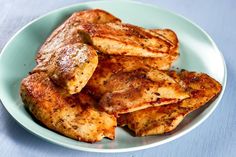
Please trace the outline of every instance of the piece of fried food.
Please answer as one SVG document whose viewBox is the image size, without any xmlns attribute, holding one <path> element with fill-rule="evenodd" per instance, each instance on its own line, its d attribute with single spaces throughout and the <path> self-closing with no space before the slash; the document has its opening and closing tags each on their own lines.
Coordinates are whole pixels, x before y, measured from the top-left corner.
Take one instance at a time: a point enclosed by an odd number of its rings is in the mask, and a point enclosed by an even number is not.
<svg viewBox="0 0 236 157">
<path fill-rule="evenodd" d="M 214 98 L 221 92 L 222 86 L 215 80 L 206 74 L 200 73 L 183 71 L 178 75 L 174 72 L 170 72 L 170 76 L 174 77 L 178 81 L 185 86 L 190 93 L 190 98 L 186 99 L 181 102 L 173 104 L 162 106 L 156 107 L 152 107 L 134 112 L 120 115 L 118 120 L 118 124 L 122 126 L 128 125 L 129 129 L 130 129 L 134 132 L 136 136 L 145 136 L 149 135 L 162 134 L 174 130 L 183 119 L 187 115 L 205 104 Z"/>
<path fill-rule="evenodd" d="M 149 78 L 151 73 L 154 76 L 159 76 L 157 75 L 164 76 L 159 80 L 155 80 L 160 82 L 165 80 L 171 84 L 174 82 L 175 85 L 177 83 L 174 80 L 164 73 L 158 70 L 155 70 L 143 61 L 139 57 L 131 56 L 123 56 L 109 55 L 99 54 L 99 62 L 97 67 L 95 71 L 85 87 L 87 91 L 93 95 L 97 100 L 100 100 L 102 96 L 106 93 L 131 88 L 133 83 L 134 84 L 138 81 L 142 82 L 143 79 L 143 84 L 145 84 L 145 80 L 149 82 L 153 82 Z M 180 94 L 175 98 L 181 97 L 182 99 L 187 97 L 186 93 L 179 92 L 182 94 Z M 183 91 L 179 85 L 176 85 L 177 86 L 176 91 L 177 94 L 179 91 Z M 151 84 L 156 84 L 154 83 L 148 83 L 151 87 Z M 128 77 L 135 77 L 135 79 L 130 78 Z M 147 88 L 146 84 L 143 88 Z M 171 91 L 175 90 L 174 87 Z M 145 78 L 147 74 L 148 78 Z M 175 86 L 170 86 L 171 88 Z M 157 87 L 157 85 L 154 86 Z M 151 57 L 150 60 L 151 62 Z"/>
<path fill-rule="evenodd" d="M 98 56 L 96 50 L 92 47 L 88 45 L 79 43 L 75 43 L 77 44 L 69 44 L 53 51 L 53 54 L 48 62 L 45 62 L 45 64 L 40 64 L 34 68 L 33 72 L 38 72 L 42 71 L 47 72 L 48 76 L 58 85 L 65 89 L 70 94 L 72 94 L 79 93 L 86 84 L 91 77 L 95 70 L 97 66 L 98 62 Z"/>
<path fill-rule="evenodd" d="M 97 75 L 93 75 L 86 86 L 86 90 L 90 91 L 90 93 L 100 100 L 99 106 L 103 108 L 106 112 L 116 114 L 131 112 L 142 109 L 152 106 L 156 106 L 173 103 L 177 102 L 186 98 L 190 95 L 173 79 L 165 73 L 158 70 L 150 69 L 140 69 L 128 72 L 122 72 L 113 73 L 113 71 L 120 67 L 113 66 L 108 64 L 108 67 L 103 67 L 101 72 L 97 71 Z"/>
<path fill-rule="evenodd" d="M 158 61 L 151 57 L 140 57 L 132 56 L 112 55 L 108 55 L 99 53 L 98 55 L 99 59 L 98 58 L 99 62 L 98 65 L 95 71 L 85 87 L 86 87 L 86 89 L 90 91 L 90 93 L 98 99 L 100 99 L 102 95 L 108 92 L 114 91 L 116 89 L 111 88 L 108 83 L 113 75 L 117 75 L 117 73 L 128 72 L 130 72 L 141 69 L 144 70 L 149 71 L 153 69 L 157 69 L 155 63 L 157 63 L 157 66 L 160 65 Z"/>
<path fill-rule="evenodd" d="M 39 64 L 43 62 L 47 62 L 50 58 L 51 55 L 55 50 L 68 44 L 83 43 L 91 44 L 91 41 L 89 35 L 83 31 L 80 30 L 78 26 L 82 23 L 84 22 L 100 24 L 105 23 L 111 22 L 114 23 L 118 22 L 117 23 L 121 22 L 121 20 L 107 12 L 103 10 L 97 9 L 90 9 L 92 10 L 87 10 L 74 13 L 71 17 L 70 17 L 60 26 L 52 32 L 52 33 L 41 47 L 36 57 L 37 64 Z"/>
<path fill-rule="evenodd" d="M 81 30 L 87 32 L 90 36 L 94 46 L 99 50 L 104 53 L 109 54 L 124 55 L 131 56 L 152 57 L 156 57 L 163 58 L 171 56 L 171 62 L 173 62 L 179 55 L 177 51 L 170 51 L 171 44 L 165 40 L 164 40 L 154 33 L 150 33 L 151 31 L 145 29 L 140 27 L 129 24 L 117 23 L 93 24 L 95 23 L 84 23 L 79 26 Z"/>
<path fill-rule="evenodd" d="M 116 90 L 110 87 L 110 83 L 108 83 L 113 75 L 116 75 L 117 73 L 128 72 L 135 71 L 133 70 L 143 69 L 147 70 L 150 69 L 149 64 L 154 62 L 153 61 L 150 57 L 149 63 L 146 63 L 147 60 L 143 59 L 141 59 L 145 57 L 128 56 L 116 55 L 111 55 L 99 54 L 98 57 L 99 62 L 97 67 L 95 71 L 85 87 L 86 89 L 90 91 L 90 93 L 98 99 L 100 99 L 102 95 L 106 93 L 107 92 Z"/>
<path fill-rule="evenodd" d="M 92 75 L 98 63 L 98 59 L 96 51 L 93 47 L 81 43 L 91 44 L 90 38 L 88 34 L 82 31 L 78 27 L 78 25 L 84 22 L 100 23 L 113 22 L 120 22 L 120 20 L 109 13 L 98 9 L 76 12 L 58 28 L 53 32 L 42 46 L 39 51 L 36 58 L 37 62 L 37 66 L 34 68 L 33 72 L 37 72 L 42 71 L 47 72 L 50 78 L 57 84 L 66 89 L 69 94 L 74 94 L 80 92 L 87 82 Z"/>
<path fill-rule="evenodd" d="M 68 97 L 64 97 L 61 93 L 61 89 L 53 84 L 48 77 L 46 73 L 35 73 L 30 75 L 24 79 L 21 84 L 21 96 L 24 103 L 34 117 L 50 129 L 51 129 L 64 135 L 77 140 L 87 142 L 96 142 L 102 140 L 103 136 L 112 139 L 116 138 L 115 137 L 116 118 L 112 115 L 99 111 L 96 107 L 96 102 L 88 95 L 82 92 L 79 94 Z"/>
</svg>

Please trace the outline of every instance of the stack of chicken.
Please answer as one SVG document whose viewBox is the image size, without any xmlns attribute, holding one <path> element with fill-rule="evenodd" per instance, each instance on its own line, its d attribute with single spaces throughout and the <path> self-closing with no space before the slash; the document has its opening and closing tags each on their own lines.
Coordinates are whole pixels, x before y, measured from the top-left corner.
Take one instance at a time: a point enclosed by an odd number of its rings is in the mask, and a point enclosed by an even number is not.
<svg viewBox="0 0 236 157">
<path fill-rule="evenodd" d="M 51 34 L 39 50 L 36 57 L 37 65 L 27 77 L 22 80 L 20 92 L 22 99 L 30 113 L 43 125 L 57 132 L 74 139 L 86 142 L 96 142 L 101 140 L 105 137 L 111 139 L 115 139 L 115 130 L 116 126 L 126 126 L 133 131 L 135 136 L 141 136 L 161 134 L 172 131 L 184 118 L 188 114 L 202 106 L 217 96 L 221 90 L 221 85 L 215 80 L 206 74 L 186 71 L 177 72 L 169 70 L 172 64 L 179 56 L 179 48 L 177 35 L 172 30 L 166 29 L 147 29 L 124 23 L 116 17 L 105 11 L 97 9 L 93 9 L 75 13 L 69 18 Z"/>
</svg>

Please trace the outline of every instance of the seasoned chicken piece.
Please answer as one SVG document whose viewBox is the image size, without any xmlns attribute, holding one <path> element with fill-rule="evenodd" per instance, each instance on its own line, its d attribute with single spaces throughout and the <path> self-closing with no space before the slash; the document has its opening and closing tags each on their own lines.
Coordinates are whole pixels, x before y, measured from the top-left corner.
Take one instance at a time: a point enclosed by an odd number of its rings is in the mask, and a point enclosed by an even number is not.
<svg viewBox="0 0 236 157">
<path fill-rule="evenodd" d="M 30 75 L 24 79 L 21 84 L 21 96 L 23 101 L 25 105 L 36 119 L 49 128 L 64 135 L 77 140 L 87 142 L 96 142 L 102 140 L 103 137 L 107 137 L 114 140 L 115 136 L 116 118 L 112 115 L 99 111 L 96 107 L 96 103 L 90 96 L 85 93 L 81 92 L 80 94 L 68 97 L 64 97 L 61 93 L 62 89 L 54 85 L 50 80 L 45 73 L 35 73 Z"/>
<path fill-rule="evenodd" d="M 76 44 L 69 44 L 65 46 L 58 49 L 56 49 L 51 53 L 53 54 L 49 60 L 49 61 L 44 64 L 40 64 L 35 67 L 33 71 L 34 72 L 36 72 L 45 71 L 54 82 L 58 85 L 62 87 L 67 90 L 68 93 L 71 94 L 79 93 L 86 84 L 92 75 L 96 68 L 98 63 L 98 58 L 96 50 L 92 47 L 85 44 L 78 43 Z"/>
<path fill-rule="evenodd" d="M 99 55 L 99 62 L 98 66 L 90 80 L 88 82 L 85 88 L 88 91 L 99 100 L 101 98 L 99 105 L 107 112 L 116 114 L 130 112 L 152 106 L 157 106 L 177 102 L 188 97 L 188 93 L 184 91 L 182 87 L 173 79 L 163 72 L 149 68 L 144 68 L 137 65 L 127 64 L 120 63 L 111 57 L 111 59 L 107 59 L 107 56 L 103 56 Z"/>
<path fill-rule="evenodd" d="M 92 47 L 81 43 L 85 43 L 90 44 L 92 43 L 88 34 L 78 28 L 78 24 L 79 25 L 84 22 L 100 23 L 115 22 L 120 22 L 120 20 L 109 13 L 102 10 L 96 9 L 88 10 L 75 13 L 53 32 L 42 46 L 39 51 L 36 58 L 38 64 L 32 72 L 46 71 L 54 82 L 67 90 L 69 94 L 78 93 L 84 87 L 88 80 L 92 75 L 97 65 L 98 59 L 96 52 Z"/>
<path fill-rule="evenodd" d="M 188 93 L 184 91 L 179 84 L 165 73 L 148 67 L 142 61 L 138 62 L 132 56 L 133 60 L 128 60 L 129 58 L 115 56 L 103 55 L 99 55 L 99 63 L 93 75 L 85 87 L 88 91 L 100 101 L 99 105 L 107 112 L 116 114 L 130 112 L 145 108 L 152 106 L 157 106 L 177 102 L 188 97 Z"/>
<path fill-rule="evenodd" d="M 80 30 L 78 26 L 82 23 L 85 22 L 101 24 L 110 22 L 117 23 L 121 22 L 121 20 L 115 17 L 109 13 L 105 11 L 98 9 L 90 9 L 92 10 L 87 10 L 74 13 L 74 14 L 70 17 L 60 26 L 55 30 L 52 33 L 47 39 L 40 49 L 36 57 L 36 60 L 38 64 L 42 63 L 43 62 L 47 62 L 50 58 L 52 53 L 59 48 L 64 46 L 68 44 L 81 43 L 86 43 L 91 44 L 91 41 L 89 35 L 83 31 Z"/>
<path fill-rule="evenodd" d="M 111 113 L 118 114 L 131 112 L 153 106 L 158 106 L 177 102 L 186 98 L 189 97 L 188 93 L 184 91 L 178 83 L 173 79 L 163 72 L 156 70 L 150 69 L 152 70 L 138 70 L 131 72 L 126 72 L 118 73 L 112 76 L 105 84 L 107 88 L 107 92 L 102 96 L 99 102 L 99 106 L 101 106 L 106 112 Z"/>
<path fill-rule="evenodd" d="M 86 21 L 87 22 L 97 23 L 116 22 L 120 22 L 120 20 L 112 15 L 102 10 L 94 9 L 75 13 L 58 28 L 53 32 L 42 46 L 39 51 L 36 58 L 38 64 L 32 72 L 46 71 L 54 82 L 67 90 L 69 94 L 78 93 L 84 87 L 88 80 L 92 75 L 97 65 L 98 59 L 96 52 L 92 47 L 81 43 L 91 44 L 90 38 L 88 34 L 80 30 L 77 26 Z"/>
<path fill-rule="evenodd" d="M 171 62 L 178 58 L 178 52 L 174 51 L 170 51 L 171 45 L 170 43 L 164 40 L 154 33 L 149 33 L 153 31 L 146 30 L 143 28 L 129 24 L 115 23 L 96 24 L 92 23 L 84 23 L 79 26 L 81 30 L 87 32 L 90 36 L 94 46 L 99 50 L 104 53 L 108 54 L 125 55 L 130 56 L 153 57 L 165 58 L 168 57 L 172 59 Z"/>
<path fill-rule="evenodd" d="M 102 95 L 109 91 L 110 91 L 114 90 L 110 88 L 108 83 L 113 75 L 116 75 L 117 73 L 128 72 L 140 69 L 149 69 L 149 67 L 144 60 L 142 60 L 143 57 L 130 56 L 114 55 L 109 55 L 99 54 L 98 57 L 99 62 L 97 67 L 95 71 L 85 87 L 86 88 L 90 91 L 92 95 L 96 97 L 98 99 L 100 99 Z M 150 61 L 152 61 L 151 58 Z"/>
<path fill-rule="evenodd" d="M 138 57 L 132 56 L 113 55 L 109 55 L 99 54 L 99 62 L 97 67 L 95 71 L 85 87 L 90 93 L 98 99 L 107 92 L 111 92 L 117 90 L 117 86 L 114 86 L 114 90 L 111 86 L 113 87 L 114 82 L 117 81 L 113 78 L 119 77 L 117 76 L 121 74 L 124 75 L 129 72 L 135 71 L 136 70 L 140 70 L 144 72 L 141 73 L 145 73 L 144 71 L 152 71 L 152 70 L 158 74 L 159 74 L 159 70 L 155 70 L 151 67 L 151 63 L 155 64 L 155 60 L 154 62 L 151 58 Z M 123 82 L 119 81 L 119 82 L 124 84 L 125 86 L 127 82 Z M 169 78 L 170 77 L 164 74 L 165 76 Z"/>
<path fill-rule="evenodd" d="M 162 134 L 174 130 L 183 119 L 187 115 L 205 104 L 217 96 L 220 92 L 222 88 L 220 84 L 215 80 L 206 74 L 200 73 L 183 71 L 178 76 L 174 71 L 169 74 L 176 79 L 179 83 L 186 87 L 190 94 L 190 98 L 186 99 L 181 102 L 157 107 L 152 107 L 134 112 L 120 115 L 118 120 L 118 124 L 122 126 L 128 125 L 129 129 L 130 129 L 134 132 L 136 136 L 145 136 L 149 135 Z"/>
<path fill-rule="evenodd" d="M 98 54 L 99 62 L 97 67 L 95 71 L 85 87 L 86 89 L 90 91 L 90 93 L 98 99 L 100 99 L 103 94 L 109 90 L 109 87 L 106 85 L 112 75 L 122 72 L 127 72 L 140 69 L 147 69 L 149 68 L 141 58 L 133 56 L 112 55 L 111 55 Z"/>
</svg>

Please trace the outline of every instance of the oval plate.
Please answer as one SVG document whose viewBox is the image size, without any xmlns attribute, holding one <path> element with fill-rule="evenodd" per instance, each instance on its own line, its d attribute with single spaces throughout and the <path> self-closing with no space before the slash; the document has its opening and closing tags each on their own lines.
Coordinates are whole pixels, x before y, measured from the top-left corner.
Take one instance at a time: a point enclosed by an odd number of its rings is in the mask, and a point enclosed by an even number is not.
<svg viewBox="0 0 236 157">
<path fill-rule="evenodd" d="M 225 63 L 222 55 L 214 42 L 205 31 L 185 18 L 163 9 L 153 6 L 131 1 L 98 1 L 79 4 L 59 9 L 49 13 L 29 23 L 14 35 L 2 50 L 0 58 L 0 97 L 2 102 L 7 110 L 22 126 L 40 137 L 49 141 L 69 148 L 86 151 L 97 152 L 124 152 L 138 150 L 153 147 L 173 140 L 185 134 L 193 129 L 205 120 L 214 110 L 222 97 L 226 84 L 226 79 L 227 75 Z M 186 118 L 176 130 L 168 134 L 156 136 L 140 137 L 134 137 L 129 133 L 121 128 L 116 128 L 116 139 L 112 141 L 105 139 L 98 143 L 90 144 L 73 140 L 49 130 L 36 123 L 26 111 L 19 95 L 19 88 L 20 82 L 32 69 L 35 65 L 34 58 L 37 50 L 53 30 L 74 12 L 93 8 L 98 8 L 103 9 L 111 13 L 120 18 L 125 22 L 148 28 L 169 28 L 173 30 L 177 33 L 180 43 L 180 57 L 174 66 L 189 70 L 203 72 L 208 74 L 220 82 L 223 86 L 223 90 L 216 100 L 206 107 L 195 112 Z"/>
</svg>

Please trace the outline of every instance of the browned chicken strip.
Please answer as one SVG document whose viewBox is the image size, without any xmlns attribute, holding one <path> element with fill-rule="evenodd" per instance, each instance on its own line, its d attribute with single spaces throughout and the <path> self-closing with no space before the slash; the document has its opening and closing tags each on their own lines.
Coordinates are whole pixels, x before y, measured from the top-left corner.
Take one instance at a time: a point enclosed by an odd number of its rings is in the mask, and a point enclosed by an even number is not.
<svg viewBox="0 0 236 157">
<path fill-rule="evenodd" d="M 145 67 L 144 64 L 138 64 L 133 60 L 128 61 L 124 58 L 122 59 L 117 57 L 104 55 L 99 55 L 99 64 L 90 80 L 88 82 L 85 88 L 88 91 L 100 101 L 99 105 L 107 112 L 117 114 L 121 113 L 125 113 L 134 111 L 152 106 L 157 106 L 177 102 L 188 97 L 189 96 L 179 84 L 165 73 L 148 67 Z M 118 62 L 122 60 L 123 62 Z"/>
<path fill-rule="evenodd" d="M 80 30 L 77 26 L 86 21 L 86 22 L 97 23 L 116 22 L 120 22 L 120 20 L 109 13 L 98 9 L 76 12 L 58 28 L 53 32 L 42 46 L 39 51 L 36 58 L 38 65 L 34 68 L 33 72 L 37 72 L 42 71 L 47 72 L 50 78 L 57 84 L 66 89 L 69 94 L 74 94 L 80 92 L 87 82 L 92 75 L 98 63 L 98 59 L 96 51 L 93 47 L 86 45 L 92 43 L 88 34 Z M 87 44 L 81 44 L 85 42 Z"/>
<path fill-rule="evenodd" d="M 90 9 L 92 10 L 87 10 L 74 13 L 71 17 L 70 17 L 60 26 L 52 32 L 52 33 L 47 39 L 40 49 L 36 57 L 36 60 L 38 64 L 43 62 L 47 62 L 47 60 L 51 58 L 50 57 L 51 53 L 57 49 L 68 44 L 81 43 L 86 43 L 90 44 L 91 43 L 90 38 L 85 32 L 80 30 L 78 26 L 82 23 L 85 22 L 100 24 L 105 23 L 111 22 L 114 23 L 118 22 L 117 23 L 121 22 L 121 20 L 107 12 L 103 10 L 97 9 Z"/>
<path fill-rule="evenodd" d="M 128 24 L 116 23 L 95 24 L 93 23 L 84 23 L 79 26 L 81 30 L 87 32 L 90 36 L 94 46 L 102 52 L 107 54 L 126 55 L 131 56 L 154 57 L 164 57 L 171 56 L 174 60 L 178 57 L 178 53 L 175 51 L 170 51 L 171 45 L 170 43 L 164 40 L 154 33 L 155 31 L 152 32 L 140 27 Z"/>
<path fill-rule="evenodd" d="M 131 112 L 153 106 L 157 106 L 174 103 L 189 97 L 188 93 L 173 79 L 163 72 L 156 70 L 151 69 L 147 70 L 137 70 L 130 72 L 124 72 L 113 75 L 111 77 L 105 84 L 105 87 L 107 87 L 107 90 L 100 100 L 99 104 L 103 109 L 109 113 L 119 114 Z"/>
<path fill-rule="evenodd" d="M 183 71 L 178 75 L 174 72 L 170 72 L 170 76 L 174 78 L 181 84 L 186 87 L 190 94 L 190 98 L 186 99 L 181 102 L 169 105 L 162 106 L 156 107 L 152 107 L 134 112 L 125 114 L 121 114 L 118 120 L 118 124 L 122 126 L 128 125 L 129 129 L 130 129 L 134 132 L 136 136 L 145 136 L 149 135 L 162 134 L 171 131 L 177 127 L 179 123 L 183 120 L 185 116 L 202 106 L 217 96 L 220 92 L 222 88 L 220 84 L 215 80 L 206 74 L 200 73 Z"/>
<path fill-rule="evenodd" d="M 98 99 L 100 99 L 105 93 L 110 92 L 117 90 L 120 90 L 124 87 L 119 87 L 119 89 L 117 85 L 113 85 L 118 83 L 127 86 L 127 82 L 123 82 L 118 78 L 120 77 L 127 74 L 126 78 L 129 79 L 129 75 L 133 75 L 138 78 L 138 74 L 140 71 L 140 78 L 139 78 L 141 81 L 141 76 L 146 75 L 152 71 L 153 71 L 152 75 L 159 75 L 161 72 L 162 76 L 164 76 L 162 81 L 166 79 L 175 82 L 174 80 L 164 73 L 158 70 L 153 69 L 150 65 L 152 63 L 156 63 L 151 58 L 148 60 L 142 59 L 138 57 L 132 56 L 110 55 L 99 54 L 99 62 L 97 67 L 95 71 L 85 87 L 90 93 Z M 130 78 L 130 83 L 132 79 L 133 78 Z M 145 62 L 149 60 L 149 63 Z"/>
<path fill-rule="evenodd" d="M 115 90 L 111 88 L 110 88 L 108 83 L 113 75 L 116 75 L 117 73 L 128 72 L 135 71 L 133 70 L 143 69 L 147 70 L 151 68 L 149 65 L 153 64 L 154 65 L 156 61 L 151 58 L 147 58 L 132 56 L 113 55 L 109 55 L 99 54 L 98 57 L 99 62 L 97 67 L 95 71 L 90 79 L 87 84 L 86 87 L 96 98 L 100 99 L 102 95 L 109 91 Z M 160 65 L 159 62 L 156 64 Z"/>
<path fill-rule="evenodd" d="M 22 99 L 26 106 L 35 118 L 49 128 L 64 135 L 77 140 L 87 142 L 96 142 L 102 140 L 103 137 L 107 137 L 114 140 L 115 136 L 116 119 L 115 117 L 104 112 L 99 111 L 96 107 L 96 102 L 87 94 L 82 92 L 82 93 L 68 97 L 64 97 L 61 93 L 62 89 L 56 86 L 51 82 L 46 73 L 35 73 L 30 75 L 24 79 L 21 84 L 21 95 Z"/>
</svg>

